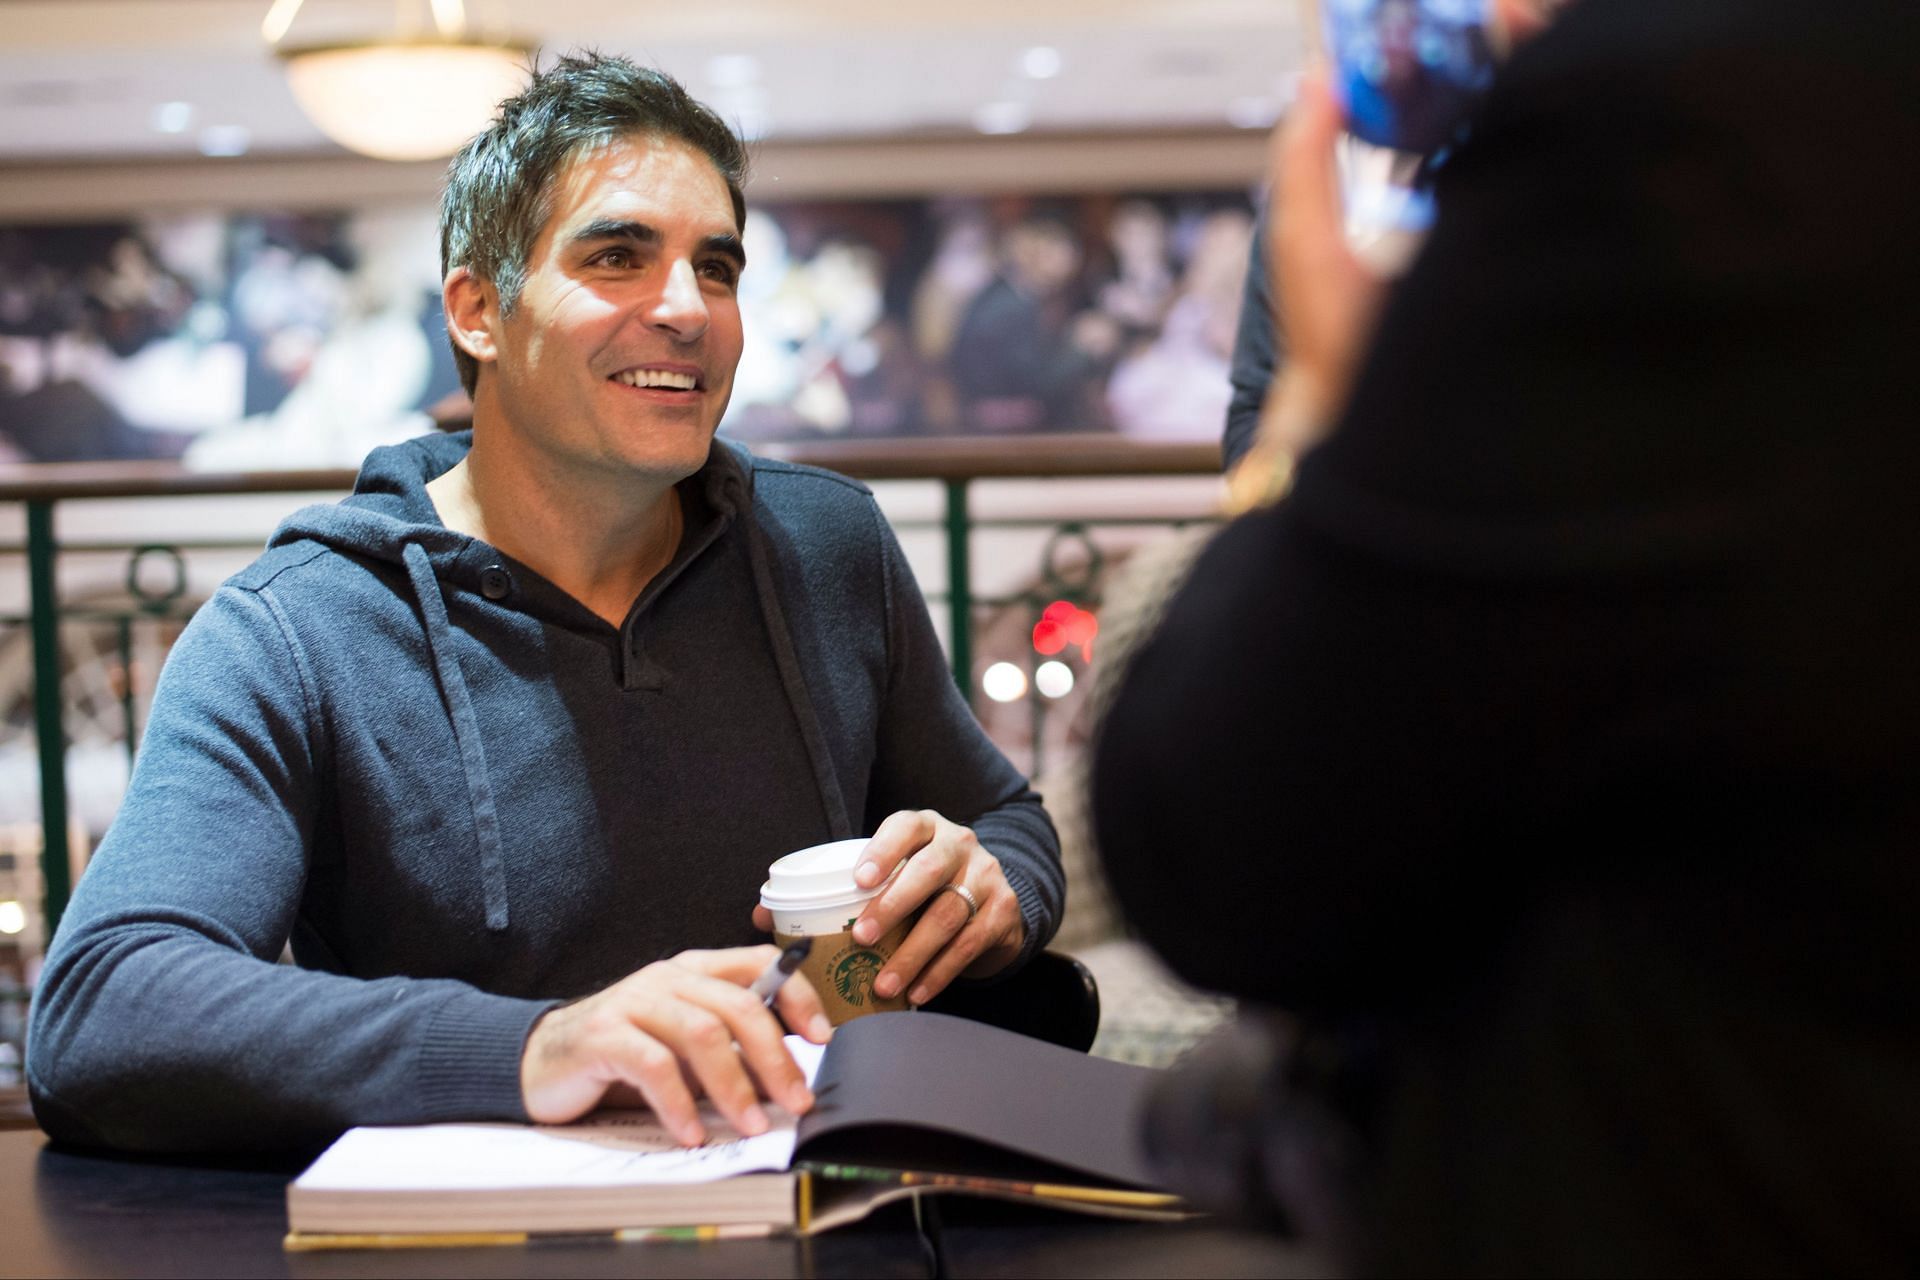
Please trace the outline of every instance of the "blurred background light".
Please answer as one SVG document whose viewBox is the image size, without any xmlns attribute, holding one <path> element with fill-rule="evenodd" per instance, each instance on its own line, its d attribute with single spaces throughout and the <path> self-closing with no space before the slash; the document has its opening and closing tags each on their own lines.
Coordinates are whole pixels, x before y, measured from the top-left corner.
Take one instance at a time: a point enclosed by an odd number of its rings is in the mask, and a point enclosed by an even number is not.
<svg viewBox="0 0 1920 1280">
<path fill-rule="evenodd" d="M 287 80 L 300 106 L 323 132 L 347 149 L 386 160 L 421 160 L 450 155 L 490 120 L 497 104 L 517 91 L 526 82 L 525 51 L 514 47 L 448 43 L 420 43 L 327 48 L 287 53 Z"/>
<path fill-rule="evenodd" d="M 1091 647 L 1099 628 L 1097 615 L 1066 600 L 1056 600 L 1046 606 L 1032 631 L 1032 645 L 1037 652 L 1049 656 L 1061 653 L 1070 645 L 1080 648 L 1084 660 L 1091 660 Z"/>
<path fill-rule="evenodd" d="M 1063 62 L 1060 52 L 1051 46 L 1034 46 L 1025 50 L 1021 59 L 1021 69 L 1028 78 L 1039 80 L 1051 79 L 1059 75 L 1062 69 Z"/>
<path fill-rule="evenodd" d="M 1057 699 L 1065 696 L 1072 691 L 1075 681 L 1074 672 L 1066 664 L 1057 660 L 1050 660 L 1039 665 L 1034 674 L 1034 685 L 1043 696 L 1052 699 Z"/>
<path fill-rule="evenodd" d="M 262 37 L 271 45 L 276 44 L 285 37 L 294 18 L 302 6 L 303 0 L 274 0 L 263 20 L 261 30 Z"/>
<path fill-rule="evenodd" d="M 1002 135 L 1023 132 L 1031 121 L 1031 109 L 1024 103 L 1013 101 L 999 101 L 982 105 L 974 113 L 973 118 L 976 129 L 983 134 Z"/>
<path fill-rule="evenodd" d="M 151 127 L 157 132 L 175 134 L 184 132 L 191 124 L 194 112 L 192 104 L 181 101 L 169 101 L 157 105 L 150 114 Z"/>
<path fill-rule="evenodd" d="M 465 0 L 430 0 L 429 6 L 437 38 L 421 38 L 408 24 L 408 5 L 397 6 L 395 31 L 378 37 L 323 41 L 299 47 L 281 45 L 301 8 L 301 0 L 277 0 L 262 23 L 261 35 L 285 62 L 287 83 L 300 107 L 325 135 L 350 150 L 380 159 L 403 161 L 447 157 L 488 123 L 498 103 L 516 92 L 526 82 L 529 47 L 501 40 L 468 40 Z"/>
<path fill-rule="evenodd" d="M 1015 702 L 1024 697 L 1027 690 L 1027 677 L 1020 667 L 1010 662 L 1002 661 L 990 665 L 982 675 L 981 687 L 986 696 L 996 702 L 1005 703 Z"/>
<path fill-rule="evenodd" d="M 250 131 L 243 126 L 227 124 L 208 126 L 200 131 L 198 141 L 199 150 L 204 155 L 211 157 L 236 157 L 244 154 L 249 150 L 251 139 Z"/>
</svg>

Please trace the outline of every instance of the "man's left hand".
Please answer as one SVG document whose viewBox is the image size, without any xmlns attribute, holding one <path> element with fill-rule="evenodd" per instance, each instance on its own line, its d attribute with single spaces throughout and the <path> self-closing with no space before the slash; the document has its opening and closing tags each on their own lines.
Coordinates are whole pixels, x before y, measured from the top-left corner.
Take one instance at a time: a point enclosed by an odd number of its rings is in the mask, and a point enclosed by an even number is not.
<svg viewBox="0 0 1920 1280">
<path fill-rule="evenodd" d="M 925 904 L 925 911 L 875 979 L 873 993 L 884 1000 L 906 989 L 910 1004 L 924 1005 L 959 976 L 982 977 L 998 972 L 1014 959 L 1025 940 L 1025 925 L 1018 901 L 997 859 L 980 845 L 973 831 L 929 810 L 894 812 L 877 829 L 855 870 L 855 882 L 866 888 L 892 880 L 867 906 L 853 927 L 854 941 L 869 945 Z M 959 893 L 942 892 L 946 885 L 964 886 L 979 905 L 973 913 Z M 772 916 L 763 906 L 754 908 L 756 926 L 771 931 Z"/>
</svg>

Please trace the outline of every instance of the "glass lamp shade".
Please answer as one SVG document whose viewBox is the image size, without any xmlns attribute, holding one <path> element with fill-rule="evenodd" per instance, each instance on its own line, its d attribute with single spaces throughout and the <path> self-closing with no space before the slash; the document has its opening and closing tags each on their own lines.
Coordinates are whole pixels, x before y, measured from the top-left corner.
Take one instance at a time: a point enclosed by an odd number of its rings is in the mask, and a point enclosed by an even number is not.
<svg viewBox="0 0 1920 1280">
<path fill-rule="evenodd" d="M 487 124 L 501 101 L 522 89 L 528 77 L 525 48 L 450 42 L 422 42 L 327 47 L 284 52 L 290 88 L 308 117 L 333 140 L 355 152 L 387 160 L 422 160 L 450 155 Z"/>
</svg>

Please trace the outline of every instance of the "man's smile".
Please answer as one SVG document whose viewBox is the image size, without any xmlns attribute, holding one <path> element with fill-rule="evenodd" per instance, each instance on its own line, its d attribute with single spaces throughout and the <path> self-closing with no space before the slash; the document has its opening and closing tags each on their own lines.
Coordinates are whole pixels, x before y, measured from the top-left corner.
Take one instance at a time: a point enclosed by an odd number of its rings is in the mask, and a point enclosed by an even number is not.
<svg viewBox="0 0 1920 1280">
<path fill-rule="evenodd" d="M 705 390 L 705 380 L 697 366 L 677 363 L 664 363 L 638 366 L 622 370 L 610 375 L 610 380 L 636 389 L 693 392 Z"/>
</svg>

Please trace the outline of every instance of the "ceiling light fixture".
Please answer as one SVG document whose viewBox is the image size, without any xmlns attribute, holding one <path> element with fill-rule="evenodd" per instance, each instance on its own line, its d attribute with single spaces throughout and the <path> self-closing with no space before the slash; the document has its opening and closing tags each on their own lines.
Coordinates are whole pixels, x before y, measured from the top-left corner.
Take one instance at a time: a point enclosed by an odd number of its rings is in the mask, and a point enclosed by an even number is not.
<svg viewBox="0 0 1920 1280">
<path fill-rule="evenodd" d="M 1031 79 L 1042 80 L 1054 78 L 1060 74 L 1063 64 L 1062 56 L 1056 48 L 1049 46 L 1036 46 L 1025 49 L 1021 57 L 1021 67 L 1024 74 Z"/>
<path fill-rule="evenodd" d="M 1027 105 L 1017 101 L 1005 100 L 984 104 L 974 110 L 973 119 L 976 130 L 984 134 L 1001 135 L 1020 133 L 1027 129 L 1031 121 L 1031 112 Z"/>
<path fill-rule="evenodd" d="M 157 105 L 150 114 L 150 122 L 152 129 L 158 132 L 172 134 L 183 133 L 192 123 L 194 112 L 193 105 L 182 101 L 169 101 Z"/>
<path fill-rule="evenodd" d="M 384 39 L 304 45 L 281 45 L 304 0 L 275 0 L 262 25 L 262 35 L 285 62 L 290 87 L 304 112 L 329 138 L 355 152 L 387 160 L 420 160 L 448 156 L 489 123 L 499 102 L 522 89 L 528 76 L 529 46 L 512 41 L 469 38 L 462 0 L 429 0 L 436 34 L 413 35 L 409 0 L 396 0 L 396 32 Z"/>
<path fill-rule="evenodd" d="M 241 156 L 247 153 L 251 143 L 250 131 L 244 126 L 233 124 L 221 124 L 205 127 L 199 132 L 198 143 L 200 152 L 208 157 L 229 158 Z"/>
</svg>

